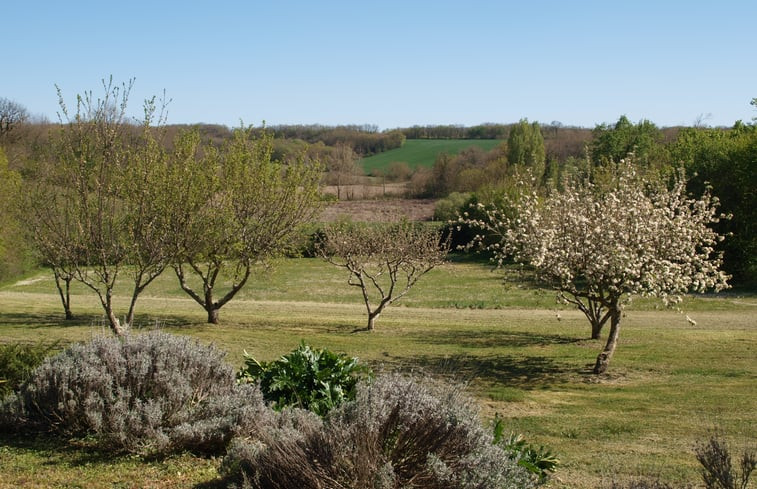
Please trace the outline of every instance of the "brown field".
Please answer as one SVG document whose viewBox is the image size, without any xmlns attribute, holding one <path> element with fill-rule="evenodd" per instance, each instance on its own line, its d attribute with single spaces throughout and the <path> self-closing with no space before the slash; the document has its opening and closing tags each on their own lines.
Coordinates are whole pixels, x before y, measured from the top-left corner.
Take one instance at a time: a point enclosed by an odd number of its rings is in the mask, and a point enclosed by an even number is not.
<svg viewBox="0 0 757 489">
<path fill-rule="evenodd" d="M 412 221 L 428 221 L 432 219 L 436 200 L 430 199 L 375 199 L 371 200 L 341 200 L 327 207 L 321 215 L 321 221 L 331 222 L 341 218 L 347 218 L 353 221 L 364 222 L 378 222 L 395 220 L 400 217 L 405 216 Z"/>
</svg>

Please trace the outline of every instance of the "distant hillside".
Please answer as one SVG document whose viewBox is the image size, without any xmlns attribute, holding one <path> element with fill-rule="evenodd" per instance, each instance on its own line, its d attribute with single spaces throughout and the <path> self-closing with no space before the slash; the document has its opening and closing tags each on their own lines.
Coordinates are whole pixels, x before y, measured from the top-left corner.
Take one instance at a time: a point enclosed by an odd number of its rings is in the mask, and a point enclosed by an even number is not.
<svg viewBox="0 0 757 489">
<path fill-rule="evenodd" d="M 446 139 L 408 139 L 401 148 L 390 150 L 362 159 L 360 163 L 366 174 L 370 174 L 375 170 L 386 170 L 392 162 L 405 162 L 412 169 L 422 166 L 431 167 L 437 157 L 441 153 L 456 154 L 462 150 L 472 146 L 476 146 L 488 151 L 501 144 L 502 140 Z"/>
</svg>

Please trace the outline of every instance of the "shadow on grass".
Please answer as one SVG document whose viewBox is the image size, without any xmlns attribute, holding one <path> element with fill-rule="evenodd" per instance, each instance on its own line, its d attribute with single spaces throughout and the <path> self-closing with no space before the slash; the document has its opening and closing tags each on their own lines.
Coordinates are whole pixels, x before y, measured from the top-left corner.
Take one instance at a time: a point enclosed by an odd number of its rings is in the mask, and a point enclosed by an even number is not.
<svg viewBox="0 0 757 489">
<path fill-rule="evenodd" d="M 137 466 L 142 463 L 147 464 L 157 464 L 173 455 L 150 457 L 138 457 L 124 452 L 112 451 L 93 445 L 86 441 L 71 440 L 52 434 L 38 433 L 30 434 L 22 434 L 16 433 L 10 434 L 2 433 L 0 437 L 0 446 L 23 452 L 33 452 L 38 457 L 46 459 L 40 464 L 51 467 L 60 467 L 60 471 L 68 471 L 80 469 L 90 472 L 98 470 L 98 466 L 103 467 L 105 471 L 112 470 L 113 466 L 125 463 L 128 466 Z M 193 487 L 199 489 L 219 489 L 228 487 L 229 481 L 217 476 L 212 479 L 195 484 Z"/>
<path fill-rule="evenodd" d="M 505 331 L 501 329 L 492 329 L 490 330 L 457 330 L 425 331 L 418 341 L 422 343 L 441 345 L 453 345 L 468 348 L 499 348 L 577 344 L 586 341 L 586 338 L 577 338 L 556 334 L 513 331 Z"/>
<path fill-rule="evenodd" d="M 419 369 L 435 376 L 449 378 L 458 382 L 480 381 L 489 384 L 501 384 L 528 390 L 546 388 L 555 385 L 567 383 L 579 373 L 575 366 L 559 363 L 550 358 L 541 356 L 517 357 L 508 355 L 479 357 L 466 355 L 440 356 L 422 355 L 424 356 L 398 358 L 396 362 L 392 362 L 391 357 L 386 360 L 403 371 Z"/>
<path fill-rule="evenodd" d="M 44 464 L 49 465 L 63 464 L 74 467 L 79 467 L 91 464 L 109 464 L 124 457 L 125 455 L 111 452 L 87 444 L 83 442 L 72 442 L 59 436 L 41 433 L 27 434 L 28 433 L 0 434 L 0 446 L 12 447 L 21 450 L 32 451 L 44 456 L 48 459 Z"/>
<path fill-rule="evenodd" d="M 34 329 L 50 327 L 66 328 L 71 327 L 102 327 L 107 330 L 108 324 L 103 315 L 95 314 L 83 314 L 75 315 L 74 319 L 66 320 L 62 314 L 52 313 L 24 313 L 0 312 L 0 325 L 21 325 Z M 158 318 L 137 317 L 133 329 L 143 329 L 147 330 L 165 327 L 179 328 L 191 322 L 187 317 L 176 315 L 162 315 Z"/>
</svg>

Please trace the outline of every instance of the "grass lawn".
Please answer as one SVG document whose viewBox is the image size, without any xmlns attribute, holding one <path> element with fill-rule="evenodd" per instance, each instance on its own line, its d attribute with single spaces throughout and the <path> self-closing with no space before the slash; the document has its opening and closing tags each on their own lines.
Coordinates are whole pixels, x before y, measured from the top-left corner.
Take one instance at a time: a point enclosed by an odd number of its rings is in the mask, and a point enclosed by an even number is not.
<svg viewBox="0 0 757 489">
<path fill-rule="evenodd" d="M 204 324 L 205 312 L 181 292 L 173 275 L 165 274 L 138 300 L 137 319 L 142 328 L 158 327 L 218 344 L 229 352 L 228 361 L 241 366 L 243 349 L 262 360 L 272 359 L 295 348 L 300 340 L 357 356 L 376 369 L 424 370 L 468 383 L 471 394 L 479 400 L 484 420 L 502 413 L 512 430 L 523 434 L 528 441 L 550 447 L 563 461 L 550 487 L 596 487 L 642 475 L 659 475 L 668 482 L 699 482 L 692 446 L 718 426 L 735 448 L 757 440 L 757 296 L 732 294 L 694 298 L 684 303 L 685 312 L 698 322 L 690 326 L 681 312 L 656 309 L 654 300 L 634 301 L 623 320 L 620 343 L 607 375 L 596 377 L 589 370 L 604 343 L 588 339 L 590 326 L 579 312 L 556 306 L 552 292 L 512 283 L 503 287 L 501 274 L 480 263 L 451 262 L 425 276 L 400 304 L 386 309 L 372 333 L 354 333 L 366 320 L 358 289 L 348 287 L 343 272 L 314 258 L 281 260 L 273 274 L 255 278 L 239 296 L 222 309 L 220 326 Z M 184 455 L 158 461 L 109 455 L 56 440 L 0 438 L 0 487 L 213 487 L 218 461 Z M 61 321 L 61 309 L 51 276 L 44 272 L 0 289 L 0 342 L 50 340 L 79 341 L 104 332 L 97 298 L 79 285 L 74 290 L 73 308 L 79 319 L 69 322 Z"/>
</svg>

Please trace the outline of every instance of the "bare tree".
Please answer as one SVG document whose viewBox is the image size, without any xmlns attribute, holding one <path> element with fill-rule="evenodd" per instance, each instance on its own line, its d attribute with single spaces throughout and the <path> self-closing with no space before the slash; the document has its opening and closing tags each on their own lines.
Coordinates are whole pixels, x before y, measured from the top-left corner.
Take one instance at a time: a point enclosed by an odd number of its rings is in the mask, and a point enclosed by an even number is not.
<svg viewBox="0 0 757 489">
<path fill-rule="evenodd" d="M 320 255 L 331 264 L 345 269 L 349 272 L 348 285 L 360 288 L 368 315 L 367 330 L 372 331 L 378 318 L 385 308 L 405 296 L 421 277 L 435 267 L 443 263 L 449 249 L 449 241 L 441 239 L 439 230 L 412 223 L 404 219 L 398 222 L 364 225 L 344 223 L 333 224 L 325 229 L 323 239 L 318 248 Z"/>
<path fill-rule="evenodd" d="M 337 189 L 337 198 L 341 200 L 343 187 L 354 184 L 357 176 L 360 172 L 360 168 L 357 163 L 358 156 L 350 145 L 339 143 L 331 153 L 326 165 L 327 175 L 327 182 L 332 185 L 335 185 Z M 350 198 L 348 193 L 347 198 Z"/>
<path fill-rule="evenodd" d="M 14 128 L 28 120 L 29 116 L 27 109 L 22 105 L 6 98 L 0 97 L 0 141 L 14 129 Z"/>
</svg>

